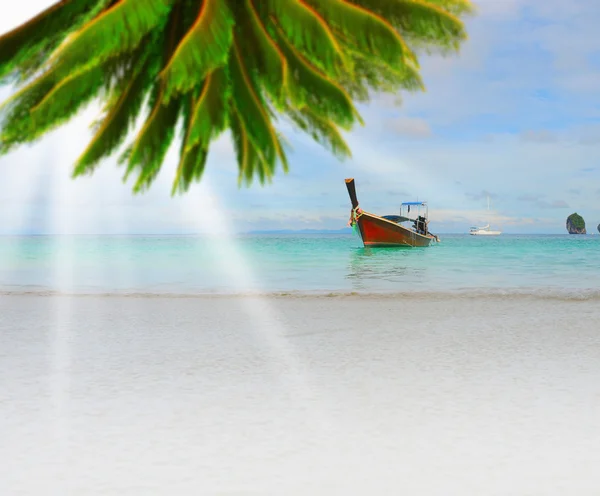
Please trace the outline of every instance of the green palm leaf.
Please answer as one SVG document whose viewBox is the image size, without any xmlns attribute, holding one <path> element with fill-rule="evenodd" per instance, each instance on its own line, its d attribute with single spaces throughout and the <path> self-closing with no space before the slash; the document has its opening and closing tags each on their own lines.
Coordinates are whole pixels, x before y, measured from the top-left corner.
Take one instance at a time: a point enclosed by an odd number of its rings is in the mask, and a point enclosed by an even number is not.
<svg viewBox="0 0 600 496">
<path fill-rule="evenodd" d="M 20 79 L 24 79 L 40 68 L 49 56 L 67 36 L 88 20 L 93 19 L 101 10 L 107 6 L 110 0 L 72 0 L 57 2 L 18 28 L 11 31 L 0 37 L 0 83 L 7 74 L 20 75 Z"/>
<path fill-rule="evenodd" d="M 435 42 L 438 46 L 445 47 L 458 48 L 458 43 L 466 38 L 466 32 L 456 15 L 442 7 L 443 3 L 437 4 L 429 0 L 382 0 L 365 0 L 363 4 L 379 15 L 387 19 L 398 30 L 409 34 L 410 40 L 415 41 L 429 43 Z M 462 3 L 463 9 L 466 4 Z"/>
<path fill-rule="evenodd" d="M 228 107 L 230 94 L 230 90 L 228 86 L 229 81 L 225 69 L 221 68 L 208 75 L 206 79 L 200 96 L 192 111 L 192 117 L 188 127 L 188 136 L 185 151 L 199 145 L 207 148 L 211 140 L 217 138 L 220 133 L 225 130 L 227 125 Z"/>
<path fill-rule="evenodd" d="M 327 20 L 323 18 L 319 11 L 313 8 L 303 0 L 267 0 L 261 10 L 264 23 L 271 18 L 276 18 L 287 37 L 296 48 L 308 55 L 321 70 L 330 75 L 335 75 L 338 71 L 338 64 L 345 64 L 345 57 Z"/>
<path fill-rule="evenodd" d="M 141 115 L 144 123 L 120 159 L 127 164 L 125 178 L 137 170 L 134 191 L 143 191 L 152 184 L 180 127 L 181 143 L 173 193 L 183 192 L 202 177 L 211 143 L 228 129 L 236 152 L 240 184 L 251 184 L 255 177 L 262 183 L 271 181 L 279 163 L 286 172 L 288 167 L 283 138 L 276 128 L 278 116 L 284 116 L 341 160 L 352 154 L 340 131 L 362 122 L 354 103 L 368 100 L 374 93 L 423 90 L 417 57 L 432 50 L 455 51 L 466 38 L 463 18 L 473 10 L 470 0 L 61 0 L 21 26 L 0 37 L 0 83 L 14 84 L 14 94 L 0 106 L 0 155 L 23 143 L 32 142 L 73 117 L 87 103 L 98 99 L 103 105 L 102 116 L 94 126 L 94 135 L 75 166 L 74 176 L 92 172 L 101 160 L 117 152 Z"/>
<path fill-rule="evenodd" d="M 344 0 L 310 0 L 315 7 L 322 11 L 332 26 L 346 37 L 352 40 L 353 44 L 360 50 L 384 61 L 392 67 L 396 67 L 403 63 L 407 56 L 412 56 L 402 37 L 393 27 L 389 20 L 363 7 L 358 3 L 354 3 Z M 403 2 L 397 2 L 396 10 L 402 7 Z"/>
<path fill-rule="evenodd" d="M 110 58 L 136 49 L 146 34 L 165 23 L 172 4 L 176 0 L 144 0 L 144 4 L 141 9 L 139 0 L 120 0 L 105 10 L 73 35 L 57 50 L 49 61 L 52 66 L 52 70 L 57 70 L 59 77 L 63 76 L 83 66 L 91 66 L 98 65 Z"/>
<path fill-rule="evenodd" d="M 64 78 L 53 87 L 36 106 L 29 111 L 32 123 L 35 128 L 33 132 L 39 135 L 68 119 L 78 111 L 80 107 L 96 95 L 103 82 L 103 66 L 96 66 Z"/>
<path fill-rule="evenodd" d="M 148 76 L 146 60 L 142 59 L 142 63 L 125 74 L 124 80 L 117 87 L 113 101 L 110 101 L 106 108 L 106 115 L 100 122 L 95 135 L 85 151 L 78 160 L 74 172 L 74 176 L 90 173 L 101 159 L 111 154 L 124 140 L 142 106 L 146 87 L 148 86 L 151 80 Z"/>
<path fill-rule="evenodd" d="M 239 47 L 245 60 L 259 76 L 268 94 L 277 108 L 281 109 L 286 97 L 289 73 L 287 61 L 263 22 L 252 0 L 243 0 L 238 6 L 240 13 L 247 21 L 237 25 L 238 37 L 247 41 Z"/>
<path fill-rule="evenodd" d="M 172 193 L 181 192 L 186 191 L 193 180 L 199 180 L 203 174 L 208 152 L 208 145 L 204 146 L 198 142 L 194 145 L 190 145 L 189 138 L 191 129 L 190 125 L 193 118 L 194 109 L 198 108 L 202 95 L 197 99 L 190 95 L 184 103 L 184 124 L 185 134 L 181 144 L 180 157 L 175 180 L 173 184 Z M 204 96 L 207 88 L 205 81 Z"/>
<path fill-rule="evenodd" d="M 253 82 L 240 54 L 239 42 L 235 39 L 233 51 L 229 66 L 232 80 L 232 98 L 240 119 L 244 125 L 245 131 L 254 151 L 262 161 L 263 166 L 260 170 L 262 175 L 261 180 L 270 178 L 274 172 L 277 161 L 282 158 L 283 154 L 277 135 L 270 119 L 264 100 Z"/>
<path fill-rule="evenodd" d="M 290 96 L 296 108 L 310 106 L 325 119 L 330 119 L 342 126 L 349 129 L 358 115 L 348 94 L 334 81 L 322 74 L 305 59 L 285 38 L 282 32 L 278 31 L 277 39 L 280 47 L 286 58 L 291 72 L 295 75 L 290 80 Z"/>
<path fill-rule="evenodd" d="M 231 47 L 234 20 L 225 0 L 204 0 L 204 2 L 199 2 L 200 8 L 196 21 L 180 43 L 161 76 L 165 79 L 165 99 L 170 98 L 172 92 L 187 92 L 201 83 L 208 72 L 225 64 Z"/>
<path fill-rule="evenodd" d="M 352 156 L 351 151 L 335 124 L 330 121 L 321 118 L 317 115 L 309 108 L 305 108 L 301 110 L 291 108 L 287 110 L 287 114 L 300 129 L 310 134 L 315 141 L 328 149 L 338 158 L 342 160 Z"/>
</svg>

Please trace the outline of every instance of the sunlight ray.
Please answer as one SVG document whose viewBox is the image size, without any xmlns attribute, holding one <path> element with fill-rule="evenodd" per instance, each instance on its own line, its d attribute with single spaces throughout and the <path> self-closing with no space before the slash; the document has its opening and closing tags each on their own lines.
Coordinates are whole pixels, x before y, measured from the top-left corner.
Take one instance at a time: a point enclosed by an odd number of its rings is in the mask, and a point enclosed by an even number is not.
<svg viewBox="0 0 600 496">
<path fill-rule="evenodd" d="M 203 184 L 183 199 L 185 206 L 182 212 L 189 212 L 193 217 L 189 219 L 208 240 L 214 258 L 236 292 L 245 294 L 239 300 L 249 317 L 257 336 L 267 347 L 272 368 L 277 375 L 285 378 L 288 388 L 301 409 L 310 417 L 314 427 L 331 428 L 323 411 L 324 406 L 317 398 L 317 392 L 309 377 L 299 352 L 294 349 L 286 335 L 286 324 L 284 318 L 276 312 L 269 300 L 261 291 L 260 284 L 252 270 L 251 264 L 234 232 L 234 228 L 213 191 L 207 178 L 203 178 Z"/>
<path fill-rule="evenodd" d="M 53 165 L 51 174 L 49 210 L 51 215 L 50 228 L 54 235 L 50 239 L 52 256 L 51 287 L 55 290 L 51 299 L 52 309 L 50 348 L 50 395 L 52 406 L 56 447 L 61 469 L 65 471 L 60 478 L 66 490 L 67 480 L 70 427 L 69 423 L 70 413 L 70 393 L 72 352 L 71 347 L 74 304 L 73 300 L 75 251 L 73 232 L 73 218 L 76 205 L 76 197 L 70 189 L 71 180 L 61 160 L 57 159 Z M 59 152 L 54 157 L 61 157 Z"/>
</svg>

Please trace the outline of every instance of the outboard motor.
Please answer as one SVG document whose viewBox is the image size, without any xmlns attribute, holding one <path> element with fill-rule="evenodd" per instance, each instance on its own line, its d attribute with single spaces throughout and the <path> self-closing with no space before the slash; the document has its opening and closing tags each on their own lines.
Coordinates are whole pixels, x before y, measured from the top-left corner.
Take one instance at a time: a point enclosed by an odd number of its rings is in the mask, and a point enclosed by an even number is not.
<svg viewBox="0 0 600 496">
<path fill-rule="evenodd" d="M 422 234 L 426 234 L 427 232 L 427 227 L 425 219 L 423 216 L 418 216 L 418 217 L 416 221 L 416 229 L 418 233 Z"/>
</svg>

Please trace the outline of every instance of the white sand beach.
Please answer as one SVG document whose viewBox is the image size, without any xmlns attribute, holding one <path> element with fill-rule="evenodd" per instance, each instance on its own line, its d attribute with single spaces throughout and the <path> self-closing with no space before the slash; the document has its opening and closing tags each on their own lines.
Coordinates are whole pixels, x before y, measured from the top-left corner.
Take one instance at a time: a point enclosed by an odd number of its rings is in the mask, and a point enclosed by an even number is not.
<svg viewBox="0 0 600 496">
<path fill-rule="evenodd" d="M 600 483 L 600 301 L 523 297 L 341 297 L 57 297 L 4 294 L 0 300 L 0 495 L 374 495 L 598 495 Z"/>
</svg>

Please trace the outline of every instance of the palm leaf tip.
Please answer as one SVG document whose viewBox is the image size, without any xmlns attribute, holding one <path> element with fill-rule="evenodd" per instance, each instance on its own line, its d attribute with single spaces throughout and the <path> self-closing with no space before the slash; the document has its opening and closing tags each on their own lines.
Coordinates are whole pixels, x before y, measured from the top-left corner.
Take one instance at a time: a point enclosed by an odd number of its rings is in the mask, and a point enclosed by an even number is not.
<svg viewBox="0 0 600 496">
<path fill-rule="evenodd" d="M 207 159 L 208 150 L 199 146 L 197 146 L 183 154 L 180 160 L 176 176 L 172 188 L 171 195 L 182 194 L 187 192 L 194 181 L 199 181 L 203 174 Z"/>
<path fill-rule="evenodd" d="M 227 108 L 229 103 L 230 91 L 227 73 L 224 69 L 218 69 L 207 76 L 200 96 L 193 106 L 191 120 L 188 125 L 188 131 L 184 151 L 187 151 L 199 145 L 206 148 L 212 140 L 217 138 L 227 127 Z"/>
</svg>

